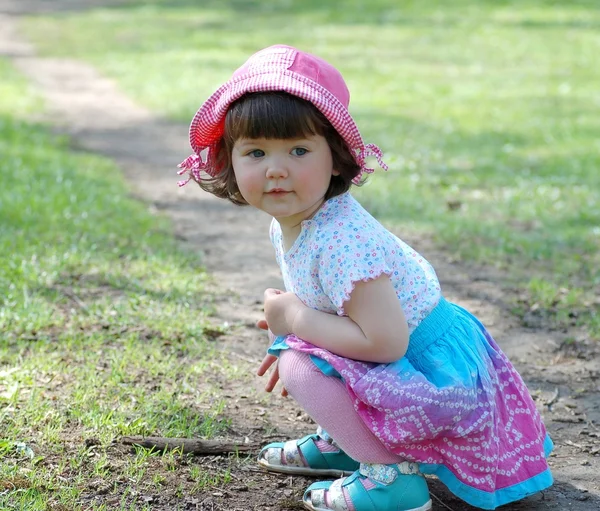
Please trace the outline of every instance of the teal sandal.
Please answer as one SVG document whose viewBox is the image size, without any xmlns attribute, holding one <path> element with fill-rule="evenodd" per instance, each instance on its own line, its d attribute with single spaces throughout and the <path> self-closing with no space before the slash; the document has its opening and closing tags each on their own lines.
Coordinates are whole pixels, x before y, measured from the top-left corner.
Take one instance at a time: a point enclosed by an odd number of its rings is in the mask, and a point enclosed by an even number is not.
<svg viewBox="0 0 600 511">
<path fill-rule="evenodd" d="M 276 442 L 266 445 L 261 451 L 258 457 L 258 463 L 260 467 L 268 471 L 296 475 L 338 477 L 351 474 L 359 468 L 359 463 L 348 456 L 324 431 L 319 428 L 316 434 L 308 435 L 300 439 L 286 442 Z M 337 449 L 331 452 L 321 452 L 314 442 L 318 440 L 325 440 Z"/>
<path fill-rule="evenodd" d="M 333 481 L 318 482 L 311 485 L 306 491 L 303 497 L 303 503 L 306 509 L 313 511 L 346 511 L 350 509 L 344 492 L 351 501 L 355 511 L 429 511 L 433 507 L 425 479 L 418 470 L 418 466 L 414 463 L 403 462 L 397 465 L 361 464 L 359 469 L 350 476 Z"/>
</svg>

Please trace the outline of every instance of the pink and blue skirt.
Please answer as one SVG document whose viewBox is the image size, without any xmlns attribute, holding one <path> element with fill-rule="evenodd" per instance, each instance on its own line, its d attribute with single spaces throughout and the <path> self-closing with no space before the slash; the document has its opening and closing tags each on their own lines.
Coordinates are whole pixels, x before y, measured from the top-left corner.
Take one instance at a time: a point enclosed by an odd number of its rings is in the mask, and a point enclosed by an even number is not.
<svg viewBox="0 0 600 511">
<path fill-rule="evenodd" d="M 523 380 L 482 324 L 466 310 L 443 299 L 411 335 L 407 353 L 401 360 L 388 364 L 367 363 L 340 357 L 291 335 L 277 338 L 269 351 L 276 354 L 282 349 L 292 348 L 310 354 L 313 361 L 325 374 L 342 379 L 362 420 L 390 451 L 407 460 L 417 462 L 423 474 L 434 474 L 457 496 L 473 506 L 490 509 L 521 499 L 551 486 L 553 479 L 546 460 L 553 447 L 538 411 Z"/>
</svg>

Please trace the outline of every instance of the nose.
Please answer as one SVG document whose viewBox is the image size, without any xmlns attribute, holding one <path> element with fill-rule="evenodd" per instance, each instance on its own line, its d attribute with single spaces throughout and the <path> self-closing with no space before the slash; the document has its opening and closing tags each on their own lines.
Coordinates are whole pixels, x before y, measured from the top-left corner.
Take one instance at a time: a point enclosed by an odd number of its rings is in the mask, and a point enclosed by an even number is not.
<svg viewBox="0 0 600 511">
<path fill-rule="evenodd" d="M 288 173 L 288 170 L 285 163 L 284 158 L 276 156 L 272 156 L 267 162 L 266 175 L 267 179 L 279 179 L 287 177 Z"/>
</svg>

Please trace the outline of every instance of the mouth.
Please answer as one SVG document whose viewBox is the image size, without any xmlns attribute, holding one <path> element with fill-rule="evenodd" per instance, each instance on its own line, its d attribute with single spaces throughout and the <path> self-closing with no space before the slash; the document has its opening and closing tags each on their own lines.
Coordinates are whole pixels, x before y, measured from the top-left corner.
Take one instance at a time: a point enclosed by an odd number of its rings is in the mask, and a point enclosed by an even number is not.
<svg viewBox="0 0 600 511">
<path fill-rule="evenodd" d="M 277 189 L 273 189 L 267 192 L 267 194 L 272 195 L 283 195 L 291 192 L 288 191 L 280 188 L 275 188 Z"/>
</svg>

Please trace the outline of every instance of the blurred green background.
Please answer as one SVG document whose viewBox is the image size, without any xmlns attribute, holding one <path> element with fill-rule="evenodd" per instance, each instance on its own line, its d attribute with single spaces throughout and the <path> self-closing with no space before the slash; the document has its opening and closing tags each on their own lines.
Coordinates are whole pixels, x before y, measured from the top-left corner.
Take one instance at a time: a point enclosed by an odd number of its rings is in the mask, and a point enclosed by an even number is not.
<svg viewBox="0 0 600 511">
<path fill-rule="evenodd" d="M 29 19 L 22 27 L 43 54 L 84 59 L 115 79 L 126 93 L 156 112 L 187 123 L 200 104 L 254 51 L 275 43 L 287 43 L 321 56 L 342 70 L 351 91 L 351 109 L 366 141 L 379 144 L 391 168 L 387 176 L 377 175 L 357 194 L 368 208 L 387 223 L 400 225 L 405 232 L 428 233 L 459 259 L 501 267 L 505 275 L 527 291 L 524 307 L 535 304 L 557 317 L 577 307 L 598 335 L 597 298 L 600 279 L 600 10 L 597 1 L 472 1 L 442 2 L 333 0 L 215 1 L 156 0 L 145 2 L 117 2 L 113 7 Z"/>
</svg>

